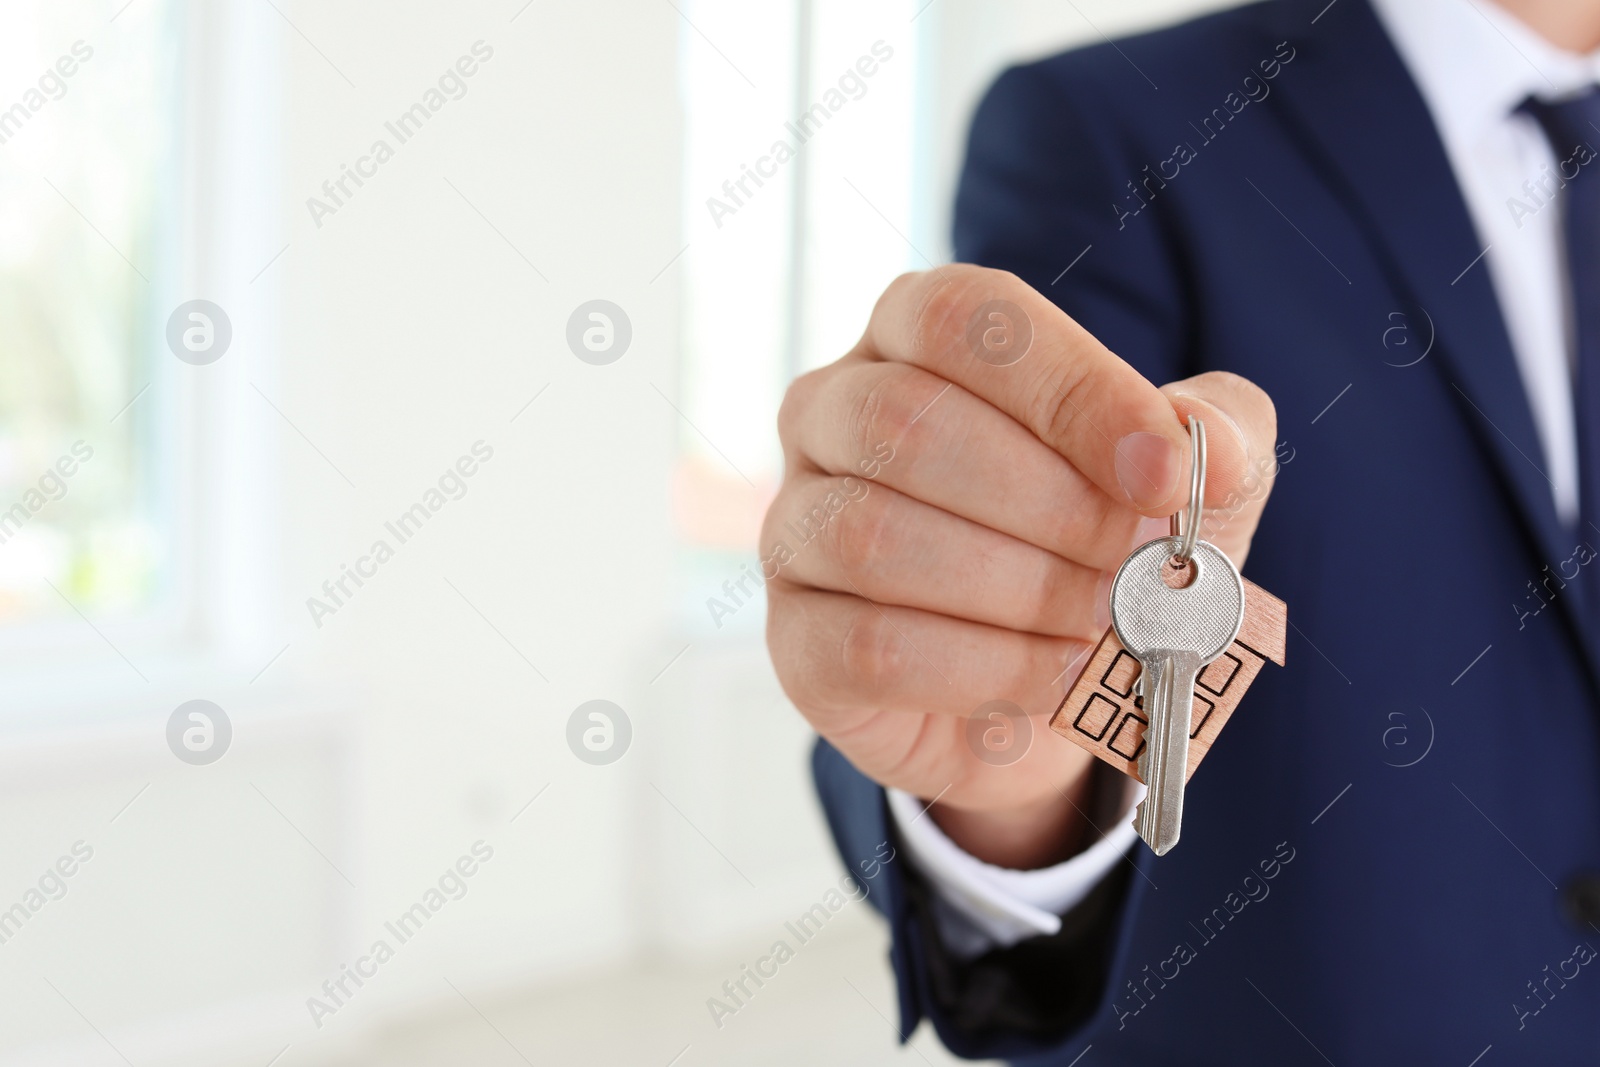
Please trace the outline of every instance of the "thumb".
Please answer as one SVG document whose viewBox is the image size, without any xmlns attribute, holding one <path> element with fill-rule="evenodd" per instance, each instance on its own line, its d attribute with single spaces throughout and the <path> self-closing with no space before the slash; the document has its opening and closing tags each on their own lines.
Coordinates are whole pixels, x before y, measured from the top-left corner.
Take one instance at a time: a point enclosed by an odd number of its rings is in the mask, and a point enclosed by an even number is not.
<svg viewBox="0 0 1600 1067">
<path fill-rule="evenodd" d="M 1208 457 L 1200 537 L 1227 553 L 1237 566 L 1242 567 L 1277 471 L 1275 406 L 1269 396 L 1251 381 L 1230 372 L 1213 371 L 1163 386 L 1160 391 L 1170 400 L 1180 421 L 1185 424 L 1192 414 L 1206 426 Z M 1179 497 L 1187 508 L 1189 494 L 1185 486 Z"/>
</svg>

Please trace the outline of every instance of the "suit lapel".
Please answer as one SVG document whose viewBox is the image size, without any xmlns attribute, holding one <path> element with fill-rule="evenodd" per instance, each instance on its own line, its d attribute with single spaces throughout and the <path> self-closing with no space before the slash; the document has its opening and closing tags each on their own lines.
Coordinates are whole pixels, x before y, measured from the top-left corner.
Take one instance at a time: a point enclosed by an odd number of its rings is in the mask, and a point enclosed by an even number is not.
<svg viewBox="0 0 1600 1067">
<path fill-rule="evenodd" d="M 1299 52 L 1292 75 L 1279 82 L 1280 102 L 1298 120 L 1289 127 L 1363 228 L 1389 269 L 1395 289 L 1427 312 L 1436 333 L 1430 358 L 1514 500 L 1529 535 L 1543 561 L 1553 565 L 1572 554 L 1572 537 L 1559 523 L 1539 437 L 1475 229 L 1431 117 L 1407 69 L 1366 0 L 1283 2 L 1275 12 L 1280 40 L 1288 39 Z M 1595 606 L 1582 604 L 1576 583 L 1557 601 L 1578 631 L 1592 670 L 1600 673 L 1593 642 L 1582 637 Z"/>
</svg>

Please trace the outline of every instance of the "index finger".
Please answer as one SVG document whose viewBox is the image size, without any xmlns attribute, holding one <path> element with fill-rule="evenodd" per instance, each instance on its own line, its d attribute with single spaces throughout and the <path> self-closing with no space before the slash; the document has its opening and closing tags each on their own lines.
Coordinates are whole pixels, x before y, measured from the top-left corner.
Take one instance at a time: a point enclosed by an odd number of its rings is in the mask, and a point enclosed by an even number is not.
<svg viewBox="0 0 1600 1067">
<path fill-rule="evenodd" d="M 889 286 L 875 306 L 863 342 L 866 356 L 917 365 L 976 394 L 1014 418 L 1066 458 L 1112 498 L 1153 516 L 1171 513 L 1181 502 L 1177 490 L 1187 466 L 1188 436 L 1170 401 L 1151 383 L 1046 298 L 1010 273 L 957 263 L 928 272 L 902 275 Z"/>
</svg>

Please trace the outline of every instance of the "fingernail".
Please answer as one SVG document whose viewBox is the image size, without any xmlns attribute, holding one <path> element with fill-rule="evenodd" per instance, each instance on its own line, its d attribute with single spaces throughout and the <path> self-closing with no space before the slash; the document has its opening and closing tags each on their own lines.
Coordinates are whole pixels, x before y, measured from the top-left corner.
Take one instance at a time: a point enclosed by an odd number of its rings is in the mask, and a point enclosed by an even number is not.
<svg viewBox="0 0 1600 1067">
<path fill-rule="evenodd" d="M 1241 453 L 1245 456 L 1247 461 L 1251 458 L 1250 454 L 1249 439 L 1236 419 L 1228 412 L 1210 401 L 1191 393 L 1176 391 L 1171 396 L 1200 401 L 1223 420 L 1231 429 L 1239 444 Z"/>
<path fill-rule="evenodd" d="M 1180 459 L 1175 445 L 1164 435 L 1147 432 L 1135 432 L 1125 436 L 1117 445 L 1115 467 L 1119 485 L 1135 508 L 1153 507 L 1164 503 L 1171 497 L 1177 476 Z"/>
</svg>

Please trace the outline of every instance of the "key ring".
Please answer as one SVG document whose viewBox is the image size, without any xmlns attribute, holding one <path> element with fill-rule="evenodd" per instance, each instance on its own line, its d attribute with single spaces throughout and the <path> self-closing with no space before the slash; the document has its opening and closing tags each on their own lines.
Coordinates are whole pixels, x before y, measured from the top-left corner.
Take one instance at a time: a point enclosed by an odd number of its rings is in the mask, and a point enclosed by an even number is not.
<svg viewBox="0 0 1600 1067">
<path fill-rule="evenodd" d="M 1192 414 L 1187 418 L 1192 445 L 1191 482 L 1191 497 L 1188 509 L 1188 522 L 1180 525 L 1180 512 L 1171 515 L 1170 526 L 1171 536 L 1183 538 L 1178 551 L 1173 558 L 1179 563 L 1186 566 L 1193 560 L 1193 550 L 1197 539 L 1202 510 L 1206 475 L 1207 452 L 1204 422 Z"/>
</svg>

